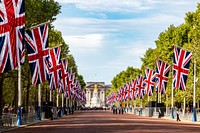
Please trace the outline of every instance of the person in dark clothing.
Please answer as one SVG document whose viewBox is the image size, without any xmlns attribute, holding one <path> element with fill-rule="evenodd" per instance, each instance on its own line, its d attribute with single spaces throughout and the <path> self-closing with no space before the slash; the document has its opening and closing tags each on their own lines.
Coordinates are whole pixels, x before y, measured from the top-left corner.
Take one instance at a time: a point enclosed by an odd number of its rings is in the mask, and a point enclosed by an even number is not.
<svg viewBox="0 0 200 133">
<path fill-rule="evenodd" d="M 159 114 L 158 113 L 158 118 L 161 118 L 161 110 L 159 108 L 158 112 Z"/>
<path fill-rule="evenodd" d="M 179 111 L 178 108 L 176 113 L 177 115 L 177 121 L 181 121 L 179 117 Z"/>
<path fill-rule="evenodd" d="M 53 120 L 53 108 L 51 108 L 50 113 L 51 120 Z"/>
<path fill-rule="evenodd" d="M 116 112 L 116 107 L 117 106 L 113 105 L 112 110 L 113 110 L 113 114 L 117 113 Z"/>
</svg>

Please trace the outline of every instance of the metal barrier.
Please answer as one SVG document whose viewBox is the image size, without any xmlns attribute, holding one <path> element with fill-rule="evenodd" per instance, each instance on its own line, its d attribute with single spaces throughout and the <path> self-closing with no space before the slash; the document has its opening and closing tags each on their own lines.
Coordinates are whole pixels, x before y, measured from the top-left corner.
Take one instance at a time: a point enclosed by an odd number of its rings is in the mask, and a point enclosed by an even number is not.
<svg viewBox="0 0 200 133">
<path fill-rule="evenodd" d="M 7 128 L 9 128 L 17 125 L 16 124 L 15 122 L 17 117 L 17 115 L 15 114 L 9 114 L 6 113 L 2 114 L 2 115 L 0 119 L 0 130 Z"/>
<path fill-rule="evenodd" d="M 171 111 L 169 107 L 168 108 L 156 107 L 158 108 L 154 107 L 149 107 L 151 108 L 145 107 L 147 108 L 143 108 L 142 115 L 145 116 L 151 117 L 158 118 L 159 114 L 158 110 L 159 112 L 159 108 L 161 112 L 161 118 L 172 119 L 171 116 Z M 192 121 L 192 112 L 182 113 L 184 112 L 180 111 L 179 114 L 180 119 L 184 121 Z M 129 111 L 128 113 L 137 115 L 139 114 L 138 112 L 138 108 L 132 108 L 132 112 Z M 197 122 L 200 122 L 200 112 L 198 112 L 197 115 Z M 174 120 L 178 119 L 177 118 L 177 115 L 175 110 L 174 112 Z M 130 110 L 129 108 L 128 110 Z"/>
<path fill-rule="evenodd" d="M 1 118 L 0 119 L 0 131 L 10 128 L 12 128 L 18 126 L 17 123 L 17 114 L 2 114 Z M 37 121 L 37 115 L 34 113 L 30 114 L 31 113 L 27 114 L 23 114 L 22 117 L 22 123 L 23 125 L 33 123 Z"/>
</svg>

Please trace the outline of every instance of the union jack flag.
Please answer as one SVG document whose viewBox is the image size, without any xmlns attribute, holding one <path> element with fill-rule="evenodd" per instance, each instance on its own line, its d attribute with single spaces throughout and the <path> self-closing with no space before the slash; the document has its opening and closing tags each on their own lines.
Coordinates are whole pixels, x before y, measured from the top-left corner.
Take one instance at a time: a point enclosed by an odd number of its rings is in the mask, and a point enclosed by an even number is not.
<svg viewBox="0 0 200 133">
<path fill-rule="evenodd" d="M 59 47 L 54 48 L 49 50 L 48 66 L 49 75 L 48 82 L 49 80 L 50 89 L 53 90 L 59 88 L 61 77 L 60 79 L 61 75 L 60 77 L 61 73 L 60 75 L 61 72 L 60 71 L 62 66 L 60 58 L 61 54 L 61 48 Z"/>
<path fill-rule="evenodd" d="M 68 94 L 68 98 L 71 99 L 72 85 L 73 79 L 73 75 L 72 68 L 70 68 L 69 75 L 67 79 L 68 92 L 67 90 Z"/>
<path fill-rule="evenodd" d="M 126 86 L 125 84 L 122 90 L 122 92 L 123 94 L 122 93 L 123 97 L 122 100 L 125 101 L 126 99 Z"/>
<path fill-rule="evenodd" d="M 144 95 L 144 90 L 143 81 L 143 77 L 139 75 L 136 83 L 137 96 L 141 99 L 143 99 Z"/>
<path fill-rule="evenodd" d="M 132 84 L 128 83 L 126 85 L 126 100 L 131 100 L 131 95 L 130 97 L 131 93 L 131 85 Z"/>
<path fill-rule="evenodd" d="M 192 57 L 192 53 L 181 49 L 175 46 L 174 47 L 174 51 L 173 68 L 173 87 L 184 91 L 186 90 L 186 83 L 188 75 L 190 63 Z"/>
<path fill-rule="evenodd" d="M 42 83 L 46 80 L 47 80 L 48 74 L 48 69 L 46 63 L 46 62 L 48 58 L 48 24 L 45 24 L 41 26 L 33 29 L 30 31 L 26 31 L 25 34 L 25 41 L 27 48 L 29 64 L 31 70 L 32 78 L 32 84 L 34 85 Z"/>
<path fill-rule="evenodd" d="M 120 87 L 119 94 L 119 101 L 122 102 L 123 100 L 123 89 L 124 88 Z"/>
<path fill-rule="evenodd" d="M 152 70 L 147 68 L 145 71 L 144 84 L 145 91 L 148 96 L 152 96 L 153 94 L 154 85 L 155 81 L 156 75 L 155 71 Z"/>
<path fill-rule="evenodd" d="M 61 89 L 63 93 L 64 91 L 64 95 L 66 98 L 67 94 L 67 90 L 68 88 L 67 83 L 67 79 L 69 75 L 68 70 L 68 60 L 67 59 L 63 59 L 61 63 L 62 63 L 61 74 L 61 83 L 60 87 L 63 87 Z"/>
<path fill-rule="evenodd" d="M 117 94 L 116 100 L 119 101 L 120 101 L 120 90 Z"/>
<path fill-rule="evenodd" d="M 136 92 L 136 80 L 132 80 L 131 85 L 131 96 L 130 94 L 131 98 L 131 99 L 136 100 L 136 95 L 137 97 Z"/>
<path fill-rule="evenodd" d="M 0 1 L 0 73 L 2 73 L 16 68 L 21 64 L 19 63 L 24 63 L 25 58 L 24 53 L 24 47 L 23 43 L 24 39 L 25 19 L 25 5 L 24 0 L 2 0 L 4 1 Z"/>
<path fill-rule="evenodd" d="M 158 93 L 162 94 L 166 94 L 166 88 L 168 80 L 169 71 L 170 69 L 170 65 L 166 64 L 164 61 L 158 60 L 157 59 L 156 66 L 157 64 L 156 73 L 156 89 Z"/>
</svg>

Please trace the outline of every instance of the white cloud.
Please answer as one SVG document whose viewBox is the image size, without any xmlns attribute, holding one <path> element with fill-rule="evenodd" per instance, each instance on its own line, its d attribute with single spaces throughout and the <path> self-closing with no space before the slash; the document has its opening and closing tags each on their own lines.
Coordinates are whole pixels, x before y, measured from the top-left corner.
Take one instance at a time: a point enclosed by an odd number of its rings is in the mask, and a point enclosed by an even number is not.
<svg viewBox="0 0 200 133">
<path fill-rule="evenodd" d="M 147 36 L 153 39 L 154 41 L 159 34 L 159 33 L 167 29 L 171 23 L 177 25 L 181 24 L 184 20 L 184 18 L 182 17 L 164 14 L 157 14 L 152 16 L 144 18 L 126 19 L 121 19 L 113 20 L 107 19 L 85 18 L 61 18 L 54 23 L 56 28 L 56 29 L 61 30 L 63 35 L 67 37 L 68 35 L 68 39 L 72 40 L 73 42 L 68 42 L 71 43 L 71 45 L 78 37 L 77 41 L 82 42 L 86 41 L 86 43 L 91 43 L 93 40 L 95 43 L 102 43 L 98 41 L 101 40 L 105 39 L 105 35 L 110 35 L 114 36 L 118 34 L 118 33 L 125 34 L 129 33 L 137 35 Z M 86 39 L 87 38 L 93 39 L 90 42 L 82 39 Z M 96 35 L 91 37 L 89 36 L 84 36 L 89 34 L 92 35 Z M 97 39 L 97 42 L 95 42 L 95 39 Z M 66 39 L 68 41 L 66 42 L 70 41 Z M 77 44 L 77 42 L 74 43 Z"/>
<path fill-rule="evenodd" d="M 145 0 L 108 0 L 83 0 L 55 0 L 58 2 L 65 4 L 73 4 L 78 8 L 83 9 L 81 10 L 94 11 L 112 12 L 136 12 L 138 10 L 146 10 L 151 8 L 151 6 L 147 5 L 152 3 L 150 3 L 146 4 Z"/>
<path fill-rule="evenodd" d="M 194 11 L 197 4 L 194 2 L 200 0 L 193 0 L 193 3 L 189 0 L 115 0 L 56 0 L 62 3 L 62 7 L 68 4 L 74 5 L 77 8 L 73 8 L 74 12 L 79 7 L 78 13 L 82 10 L 87 12 L 87 19 L 85 16 L 77 15 L 73 18 L 73 13 L 66 19 L 62 13 L 62 18 L 60 17 L 54 22 L 55 28 L 61 31 L 65 40 L 70 45 L 70 50 L 74 56 L 77 63 L 80 74 L 83 74 L 86 81 L 96 80 L 101 81 L 110 82 L 115 75 L 129 66 L 140 67 L 141 65 L 140 57 L 144 55 L 146 50 L 150 47 L 155 47 L 154 42 L 162 31 L 166 30 L 170 24 L 178 25 L 184 22 L 185 13 L 188 11 Z M 114 12 L 116 16 L 119 11 L 120 15 L 124 13 L 128 14 L 129 13 L 133 14 L 137 11 L 137 15 L 130 18 L 124 17 L 120 19 L 120 16 L 115 19 L 109 19 L 110 17 L 108 12 Z M 101 19 L 93 18 L 96 14 L 101 15 Z M 97 77 L 93 78 L 96 73 Z"/>
<path fill-rule="evenodd" d="M 99 48 L 102 44 L 103 46 L 103 40 L 105 35 L 101 34 L 87 34 L 89 35 L 71 36 L 65 36 L 63 37 L 66 42 L 72 47 L 76 49 L 83 48 L 93 48 L 91 49 L 95 48 L 93 49 Z"/>
<path fill-rule="evenodd" d="M 88 11 L 108 12 L 114 12 L 129 13 L 138 12 L 146 10 L 154 9 L 161 5 L 163 5 L 166 7 L 171 6 L 169 5 L 176 6 L 189 6 L 196 2 L 199 2 L 199 0 L 194 0 L 194 2 L 190 2 L 189 0 L 55 0 L 58 2 L 64 4 L 72 4 L 76 6 L 76 8 L 77 8 Z"/>
</svg>

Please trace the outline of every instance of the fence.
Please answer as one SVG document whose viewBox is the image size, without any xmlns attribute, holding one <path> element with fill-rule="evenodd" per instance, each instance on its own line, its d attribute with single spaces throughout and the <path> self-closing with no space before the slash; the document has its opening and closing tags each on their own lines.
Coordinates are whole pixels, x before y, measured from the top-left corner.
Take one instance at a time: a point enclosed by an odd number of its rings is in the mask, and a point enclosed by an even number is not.
<svg viewBox="0 0 200 133">
<path fill-rule="evenodd" d="M 4 114 L 6 113 L 2 114 L 1 118 L 0 119 L 0 131 L 2 131 L 6 129 L 12 128 L 17 126 L 17 114 Z M 29 114 L 31 113 L 22 115 L 22 121 L 23 123 L 22 122 L 23 125 L 33 123 L 37 121 L 37 115 L 35 113 Z"/>
<path fill-rule="evenodd" d="M 159 114 L 158 110 L 159 111 L 160 108 L 161 113 L 161 117 L 168 119 L 172 119 L 171 116 L 171 112 L 170 108 L 160 107 L 158 108 L 157 106 L 157 108 L 153 107 L 145 107 L 147 108 L 143 108 L 142 113 L 143 116 L 154 117 L 154 118 L 158 118 Z M 186 121 L 192 121 L 192 112 L 186 112 L 180 111 L 179 114 L 180 119 Z M 131 114 L 139 115 L 139 108 L 134 108 L 136 109 L 132 108 L 133 109 L 129 108 L 125 110 L 129 111 L 127 112 Z M 200 112 L 197 112 L 197 122 L 200 122 Z M 177 117 L 176 112 L 176 108 L 174 111 L 174 119 L 176 120 Z"/>
</svg>

